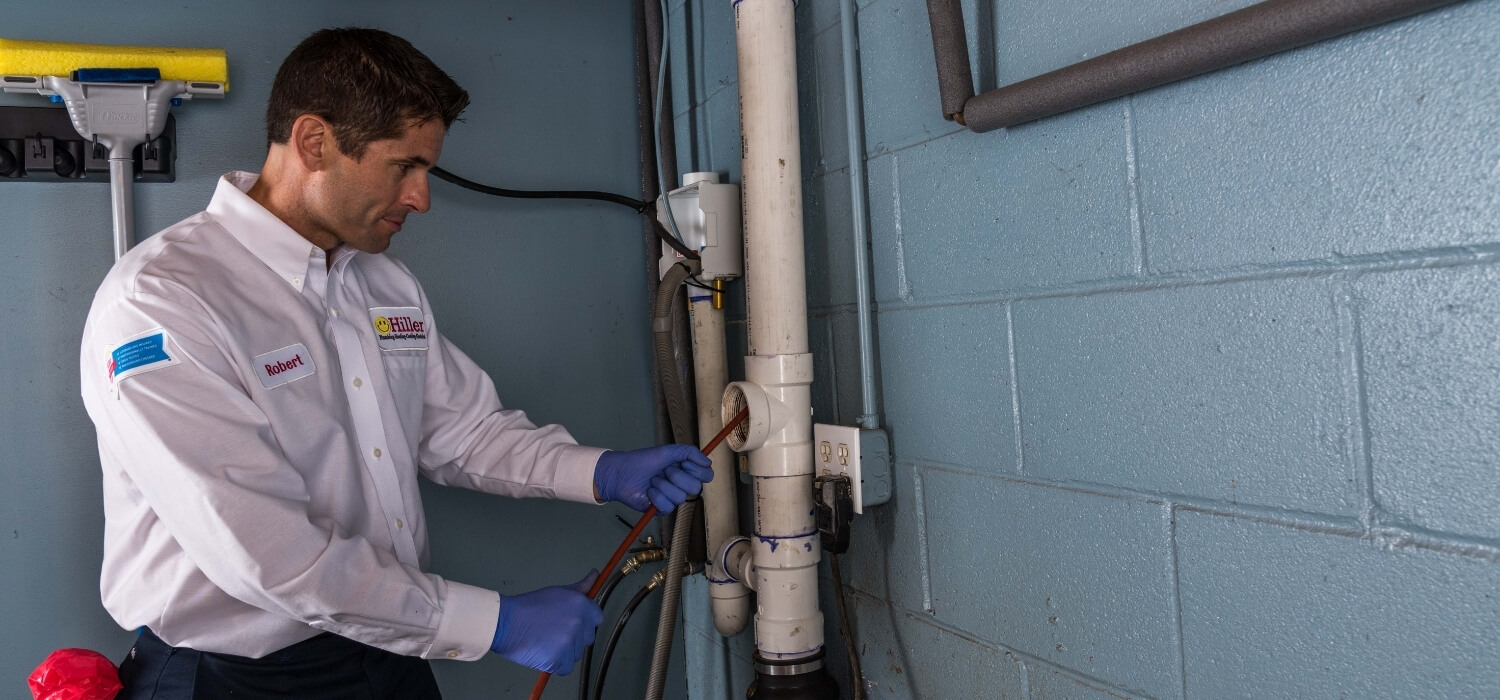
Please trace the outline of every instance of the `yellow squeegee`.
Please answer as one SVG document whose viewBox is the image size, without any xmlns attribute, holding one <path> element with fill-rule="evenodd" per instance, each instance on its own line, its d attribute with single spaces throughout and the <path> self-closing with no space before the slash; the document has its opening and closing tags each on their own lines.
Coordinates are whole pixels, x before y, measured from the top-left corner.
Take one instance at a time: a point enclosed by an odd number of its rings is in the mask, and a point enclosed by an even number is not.
<svg viewBox="0 0 1500 700">
<path fill-rule="evenodd" d="M 221 83 L 228 90 L 227 54 L 221 49 L 97 45 L 8 39 L 0 38 L 0 75 L 65 76 L 80 68 L 123 69 L 158 68 L 162 80 Z"/>
<path fill-rule="evenodd" d="M 205 49 L 96 45 L 0 39 L 0 88 L 7 92 L 33 92 L 65 104 L 72 123 L 82 137 L 109 148 L 113 224 L 117 259 L 133 244 L 132 150 L 159 137 L 165 127 L 170 107 L 190 98 L 223 98 L 228 88 L 227 57 L 222 49 Z"/>
</svg>

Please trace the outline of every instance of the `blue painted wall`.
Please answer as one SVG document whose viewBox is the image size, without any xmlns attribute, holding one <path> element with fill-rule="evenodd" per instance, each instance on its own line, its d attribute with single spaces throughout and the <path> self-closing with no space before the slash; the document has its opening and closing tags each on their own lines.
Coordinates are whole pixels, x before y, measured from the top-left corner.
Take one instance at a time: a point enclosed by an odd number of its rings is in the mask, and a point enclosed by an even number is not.
<svg viewBox="0 0 1500 700">
<path fill-rule="evenodd" d="M 442 165 L 478 180 L 514 187 L 603 189 L 638 194 L 631 5 L 613 2 L 440 2 L 415 7 L 407 2 L 181 3 L 146 0 L 125 6 L 64 0 L 7 7 L 1 35 L 12 38 L 123 44 L 223 46 L 230 57 L 232 88 L 228 100 L 191 102 L 176 110 L 181 145 L 177 183 L 136 186 L 138 228 L 153 232 L 203 208 L 223 171 L 258 168 L 264 153 L 263 109 L 273 75 L 284 55 L 307 34 L 324 26 L 372 25 L 407 37 L 470 91 L 474 103 L 448 137 Z M 7 388 L 0 414 L 0 602 L 0 696 L 23 697 L 24 677 L 51 649 L 67 646 L 93 647 L 119 659 L 132 637 L 116 628 L 98 602 L 102 510 L 93 430 L 78 398 L 77 343 L 94 290 L 112 262 L 107 186 L 0 183 L 0 227 L 7 251 L 0 259 L 0 384 Z M 413 219 L 392 250 L 423 278 L 447 333 L 493 375 L 506 404 L 527 409 L 537 421 L 564 423 L 582 442 L 620 448 L 644 446 L 653 436 L 643 244 L 636 215 L 609 205 L 518 202 L 485 198 L 433 180 L 433 213 Z M 624 531 L 613 518 L 616 509 L 532 501 L 518 502 L 433 487 L 423 492 L 432 530 L 433 570 L 455 579 L 512 593 L 575 580 L 605 559 Z M 472 664 L 436 663 L 443 688 L 454 698 L 523 697 L 536 675 L 492 657 Z M 613 668 L 623 698 L 643 686 L 653 625 L 638 623 Z M 0 103 L 37 105 L 39 97 L 4 96 Z M 570 693 L 574 678 L 559 678 L 553 693 Z M 649 602 L 638 616 L 654 618 Z"/>
<path fill-rule="evenodd" d="M 859 521 L 845 568 L 871 698 L 1500 697 L 1500 322 L 1500 3 L 1479 0 L 1006 131 L 976 135 L 940 118 L 924 2 L 873 0 L 858 3 L 883 409 L 897 459 L 895 500 Z M 849 423 L 859 410 L 838 2 L 799 4 L 799 74 L 817 416 Z M 992 89 L 1250 4 L 1249 0 L 1150 2 L 964 2 L 978 88 Z M 684 164 L 739 176 L 730 3 L 693 0 L 676 5 L 679 119 Z M 746 639 L 724 644 L 701 623 L 692 652 L 695 697 L 735 697 L 745 686 Z M 843 669 L 836 628 L 829 626 L 830 653 Z"/>
</svg>

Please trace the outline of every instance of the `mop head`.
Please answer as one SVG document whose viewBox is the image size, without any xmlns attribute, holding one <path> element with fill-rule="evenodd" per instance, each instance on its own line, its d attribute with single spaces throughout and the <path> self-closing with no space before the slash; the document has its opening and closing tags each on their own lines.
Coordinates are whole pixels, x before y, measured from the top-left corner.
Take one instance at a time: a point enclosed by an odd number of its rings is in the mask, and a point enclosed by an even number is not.
<svg viewBox="0 0 1500 700">
<path fill-rule="evenodd" d="M 163 80 L 219 82 L 228 90 L 227 54 L 221 49 L 209 49 L 97 45 L 4 39 L 0 37 L 0 74 L 39 76 L 68 76 L 76 69 L 99 68 L 158 68 Z"/>
</svg>

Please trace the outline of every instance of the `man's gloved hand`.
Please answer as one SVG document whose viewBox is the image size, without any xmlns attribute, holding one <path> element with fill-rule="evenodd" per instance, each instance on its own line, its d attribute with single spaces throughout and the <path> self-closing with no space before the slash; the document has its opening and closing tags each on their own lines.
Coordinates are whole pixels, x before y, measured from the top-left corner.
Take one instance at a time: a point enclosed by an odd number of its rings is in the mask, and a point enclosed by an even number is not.
<svg viewBox="0 0 1500 700">
<path fill-rule="evenodd" d="M 516 596 L 502 596 L 498 622 L 491 648 L 493 652 L 524 666 L 558 675 L 567 675 L 595 639 L 596 629 L 602 620 L 602 610 L 586 595 L 599 573 L 596 569 L 583 580 L 571 586 L 552 586 Z"/>
<path fill-rule="evenodd" d="M 688 498 L 699 493 L 703 484 L 713 479 L 712 461 L 699 450 L 689 445 L 674 444 L 623 452 L 608 451 L 601 455 L 595 468 L 595 484 L 597 492 L 603 500 L 620 502 L 642 512 L 653 505 L 663 514 L 669 513 Z"/>
</svg>

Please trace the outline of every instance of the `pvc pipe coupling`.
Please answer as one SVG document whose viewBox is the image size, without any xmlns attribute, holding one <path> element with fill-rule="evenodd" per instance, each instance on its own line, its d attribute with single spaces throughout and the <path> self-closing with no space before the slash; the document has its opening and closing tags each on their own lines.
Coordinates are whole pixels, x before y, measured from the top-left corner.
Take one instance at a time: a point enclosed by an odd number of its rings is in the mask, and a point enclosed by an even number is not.
<svg viewBox="0 0 1500 700">
<path fill-rule="evenodd" d="M 805 387 L 812 382 L 812 354 L 801 354 L 749 356 L 745 358 L 748 381 L 732 382 L 726 388 L 722 399 L 721 414 L 726 425 L 742 410 L 749 408 L 749 417 L 727 436 L 726 442 L 734 452 L 752 451 L 764 447 L 773 435 L 783 430 L 792 422 L 796 412 L 782 400 L 788 387 Z"/>
</svg>

